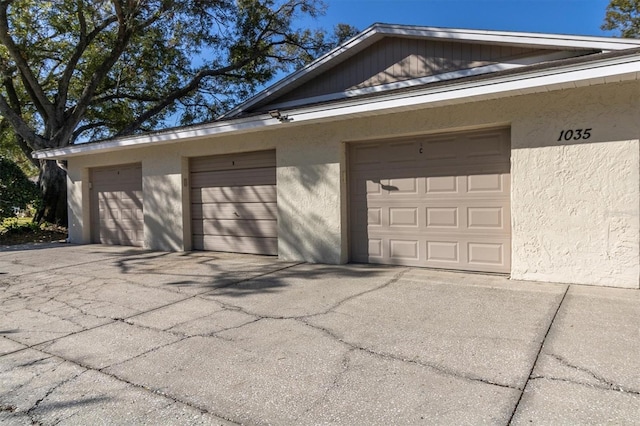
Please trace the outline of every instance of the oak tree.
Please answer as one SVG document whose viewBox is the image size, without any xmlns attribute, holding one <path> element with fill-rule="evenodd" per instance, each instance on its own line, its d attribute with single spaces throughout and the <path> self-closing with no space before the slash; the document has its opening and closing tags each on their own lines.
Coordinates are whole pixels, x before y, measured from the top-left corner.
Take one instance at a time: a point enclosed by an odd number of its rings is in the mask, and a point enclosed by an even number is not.
<svg viewBox="0 0 640 426">
<path fill-rule="evenodd" d="M 630 38 L 640 38 L 640 0 L 611 0 L 607 7 L 604 22 L 601 27 L 604 31 L 617 31 L 621 37 Z"/>
<path fill-rule="evenodd" d="M 355 29 L 345 25 L 337 27 L 334 33 L 297 27 L 298 23 L 324 13 L 325 4 L 318 0 L 0 0 L 0 131 L 11 130 L 13 142 L 27 155 L 34 150 L 64 147 L 84 141 L 128 135 L 174 125 L 184 125 L 213 119 L 281 72 L 299 66 L 355 34 Z M 36 162 L 40 170 L 39 184 L 43 199 L 35 220 L 66 225 L 66 179 L 64 170 L 52 161 Z"/>
</svg>

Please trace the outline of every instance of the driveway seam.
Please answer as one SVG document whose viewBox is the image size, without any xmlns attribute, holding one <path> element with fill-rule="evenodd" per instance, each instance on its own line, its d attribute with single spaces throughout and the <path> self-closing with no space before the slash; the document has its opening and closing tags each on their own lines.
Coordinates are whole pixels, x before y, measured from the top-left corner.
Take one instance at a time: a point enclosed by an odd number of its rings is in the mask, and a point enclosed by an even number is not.
<svg viewBox="0 0 640 426">
<path fill-rule="evenodd" d="M 124 379 L 112 373 L 107 372 L 102 370 L 111 367 L 111 366 L 100 369 L 89 366 L 77 361 L 66 358 L 56 354 L 50 353 L 43 349 L 33 348 L 29 348 L 50 356 L 47 359 L 52 357 L 60 359 L 64 362 L 67 362 L 83 369 L 86 370 L 58 384 L 48 391 L 44 398 L 37 402 L 37 404 L 41 403 L 46 397 L 51 395 L 55 390 L 64 384 L 80 376 L 88 371 L 92 371 L 112 378 L 118 381 L 161 397 L 165 398 L 174 403 L 178 403 L 184 405 L 201 412 L 202 413 L 211 415 L 223 420 L 239 425 L 241 424 L 236 421 L 214 412 L 208 409 L 200 407 L 194 404 L 179 399 L 169 394 Z M 28 411 L 32 411 L 33 407 L 28 410 Z"/>
<path fill-rule="evenodd" d="M 571 287 L 571 285 L 567 285 L 560 301 L 550 321 L 544 336 L 541 342 L 535 358 L 533 362 L 528 376 L 526 381 L 520 390 L 520 394 L 512 412 L 506 425 L 511 425 L 513 421 L 515 415 L 522 400 L 525 391 L 529 383 L 533 377 L 533 372 L 537 364 L 547 339 L 554 324 L 558 314 Z"/>
<path fill-rule="evenodd" d="M 448 376 L 459 378 L 465 380 L 484 383 L 489 385 L 516 390 L 521 390 L 517 387 L 492 381 L 480 377 L 476 377 L 464 374 L 439 366 L 413 359 L 408 359 L 388 353 L 381 352 L 349 342 L 338 336 L 330 330 L 323 327 L 308 323 L 303 318 L 292 318 L 302 323 L 311 328 L 315 329 L 324 333 L 333 339 L 343 344 L 352 349 L 361 351 L 370 355 L 385 359 L 389 359 L 405 363 L 416 365 L 433 370 L 438 373 Z"/>
<path fill-rule="evenodd" d="M 32 344 L 26 344 L 3 335 L 3 337 L 26 347 L 2 354 L 0 354 L 0 358 L 22 351 L 29 349 L 34 349 L 39 350 L 35 346 L 44 346 L 58 340 L 79 334 L 87 331 L 91 331 L 118 322 L 123 322 L 127 323 L 129 319 L 165 308 L 191 299 L 197 298 L 207 293 L 216 290 L 207 290 L 206 292 L 190 295 L 182 299 L 141 312 L 138 312 L 132 315 L 121 318 L 104 317 L 105 319 L 109 319 L 110 321 L 70 333 L 63 336 L 59 336 L 55 338 Z M 298 263 L 264 273 L 251 277 L 229 283 L 217 288 L 225 288 L 245 282 L 297 266 L 306 263 L 304 262 L 300 262 Z M 55 297 L 47 300 L 58 301 Z"/>
<path fill-rule="evenodd" d="M 479 382 L 490 385 L 516 390 L 521 389 L 507 384 L 495 382 L 483 378 L 464 374 L 435 365 L 414 360 L 407 359 L 390 354 L 380 352 L 348 342 L 335 334 L 330 330 L 307 322 L 307 319 L 317 316 L 326 315 L 345 303 L 363 295 L 381 290 L 399 281 L 403 276 L 413 268 L 406 268 L 396 274 L 380 286 L 351 295 L 336 303 L 328 309 L 322 312 L 296 316 L 284 316 L 262 315 L 239 306 L 213 299 L 227 309 L 231 307 L 245 314 L 256 317 L 259 320 L 265 319 L 278 321 L 279 320 L 294 320 L 308 327 L 322 332 L 334 340 L 346 346 L 352 350 L 358 350 L 385 359 L 391 359 L 396 361 L 418 365 L 422 367 L 431 369 L 442 374 L 459 378 L 466 380 Z M 236 328 L 239 328 L 255 322 L 251 321 Z"/>
<path fill-rule="evenodd" d="M 122 319 L 126 320 L 145 314 L 159 310 L 191 299 L 198 298 L 204 295 L 217 290 L 230 287 L 246 282 L 282 271 L 288 269 L 298 266 L 306 262 L 300 262 L 270 271 L 246 278 L 219 286 L 214 289 L 205 291 L 195 294 L 193 294 L 185 298 L 160 306 L 123 318 Z"/>
</svg>

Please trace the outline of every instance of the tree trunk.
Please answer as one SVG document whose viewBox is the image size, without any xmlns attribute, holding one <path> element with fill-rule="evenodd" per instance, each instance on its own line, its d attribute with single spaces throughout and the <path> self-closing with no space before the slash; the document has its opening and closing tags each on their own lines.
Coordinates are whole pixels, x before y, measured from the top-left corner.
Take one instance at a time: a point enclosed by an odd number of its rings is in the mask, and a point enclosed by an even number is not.
<svg viewBox="0 0 640 426">
<path fill-rule="evenodd" d="M 39 223 L 46 222 L 59 225 L 66 227 L 68 219 L 67 214 L 67 195 L 66 172 L 57 165 L 56 161 L 48 160 L 44 160 L 40 162 L 40 171 L 39 184 L 42 195 L 42 203 L 35 216 L 34 220 Z"/>
</svg>

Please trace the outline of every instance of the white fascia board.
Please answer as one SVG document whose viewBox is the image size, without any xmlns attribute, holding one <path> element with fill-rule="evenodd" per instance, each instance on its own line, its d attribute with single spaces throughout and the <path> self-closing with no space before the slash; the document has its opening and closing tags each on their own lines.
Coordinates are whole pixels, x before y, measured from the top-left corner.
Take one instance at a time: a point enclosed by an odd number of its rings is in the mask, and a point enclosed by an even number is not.
<svg viewBox="0 0 640 426">
<path fill-rule="evenodd" d="M 382 33 L 391 35 L 432 38 L 496 44 L 525 45 L 547 48 L 570 49 L 589 49 L 609 51 L 640 47 L 640 40 L 636 39 L 607 37 L 587 36 L 557 34 L 480 30 L 428 27 L 417 27 L 398 25 L 378 24 L 377 29 Z"/>
<path fill-rule="evenodd" d="M 332 105 L 303 108 L 286 112 L 293 122 L 315 121 L 330 118 L 383 114 L 387 112 L 408 110 L 420 106 L 434 107 L 497 98 L 557 90 L 568 87 L 577 87 L 586 85 L 629 80 L 637 80 L 640 73 L 640 58 L 627 58 L 609 61 L 605 63 L 576 66 L 567 69 L 544 70 L 524 74 L 457 84 L 407 93 L 383 96 L 368 100 L 364 99 L 345 101 L 336 105 Z"/>
<path fill-rule="evenodd" d="M 181 128 L 136 136 L 126 137 L 98 142 L 72 145 L 67 147 L 33 151 L 32 156 L 36 159 L 60 159 L 100 152 L 108 152 L 124 148 L 136 148 L 152 144 L 159 145 L 174 143 L 183 140 L 194 140 L 224 134 L 239 133 L 281 124 L 277 121 L 265 115 L 248 118 L 211 123 L 185 128 Z"/>
<path fill-rule="evenodd" d="M 423 106 L 434 107 L 490 99 L 558 90 L 569 87 L 575 87 L 629 80 L 638 80 L 640 73 L 640 57 L 634 56 L 599 61 L 553 69 L 487 79 L 473 82 L 462 82 L 445 86 L 401 93 L 383 95 L 374 98 L 345 100 L 335 104 L 321 105 L 288 110 L 283 113 L 289 117 L 290 122 L 282 123 L 266 114 L 254 117 L 212 123 L 196 127 L 177 129 L 159 133 L 112 140 L 95 143 L 75 145 L 63 148 L 37 151 L 32 154 L 35 159 L 59 159 L 82 155 L 112 151 L 117 149 L 142 147 L 148 145 L 168 144 L 189 140 L 261 130 L 275 126 L 297 125 L 306 123 L 342 120 L 358 116 L 368 116 L 401 111 Z"/>
</svg>

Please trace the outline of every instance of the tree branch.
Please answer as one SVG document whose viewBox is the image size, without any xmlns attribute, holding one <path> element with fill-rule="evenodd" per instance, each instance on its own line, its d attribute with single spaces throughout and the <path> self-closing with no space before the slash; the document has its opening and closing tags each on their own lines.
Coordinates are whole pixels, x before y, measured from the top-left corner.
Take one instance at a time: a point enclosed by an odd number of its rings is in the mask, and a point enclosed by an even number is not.
<svg viewBox="0 0 640 426">
<path fill-rule="evenodd" d="M 162 101 L 153 106 L 142 114 L 133 122 L 120 131 L 114 136 L 123 136 L 131 134 L 140 128 L 143 123 L 159 113 L 178 99 L 183 97 L 196 90 L 203 79 L 208 77 L 225 76 L 232 75 L 231 72 L 240 69 L 255 60 L 260 56 L 256 50 L 251 56 L 246 58 L 242 61 L 228 66 L 217 69 L 207 69 L 199 71 L 187 84 L 171 92 L 164 97 Z"/>
<path fill-rule="evenodd" d="M 7 101 L 5 97 L 0 94 L 0 113 L 12 126 L 18 135 L 25 139 L 25 140 L 32 149 L 42 149 L 47 147 L 47 140 L 36 134 L 22 118 L 22 117 L 13 110 Z"/>
<path fill-rule="evenodd" d="M 134 30 L 131 26 L 129 20 L 131 16 L 125 14 L 119 0 L 113 2 L 118 23 L 118 30 L 117 39 L 111 51 L 104 59 L 95 72 L 87 85 L 86 85 L 75 106 L 66 117 L 64 124 L 53 136 L 59 146 L 65 146 L 69 144 L 75 128 L 81 120 L 90 104 L 97 88 L 127 47 L 127 43 L 133 34 Z"/>
<path fill-rule="evenodd" d="M 43 90 L 24 57 L 10 35 L 8 22 L 7 11 L 9 5 L 13 0 L 0 1 L 0 41 L 6 48 L 11 57 L 15 62 L 28 93 L 43 116 L 51 119 L 55 119 L 54 114 L 55 113 L 53 104 L 47 98 Z"/>
<path fill-rule="evenodd" d="M 79 127 L 73 132 L 72 139 L 72 143 L 74 143 L 78 139 L 80 135 L 86 131 L 94 129 L 100 127 L 108 125 L 106 124 L 108 123 L 102 121 L 100 122 L 95 122 L 84 125 Z"/>
<path fill-rule="evenodd" d="M 64 116 L 64 111 L 66 107 L 66 103 L 68 98 L 68 91 L 71 79 L 79 61 L 87 48 L 100 33 L 110 25 L 117 22 L 117 18 L 113 16 L 106 19 L 98 26 L 93 29 L 88 35 L 86 32 L 86 20 L 82 8 L 82 1 L 77 1 L 77 13 L 81 28 L 80 39 L 76 46 L 73 54 L 69 60 L 59 81 L 58 88 L 58 99 L 56 111 L 58 117 L 61 121 Z"/>
</svg>

